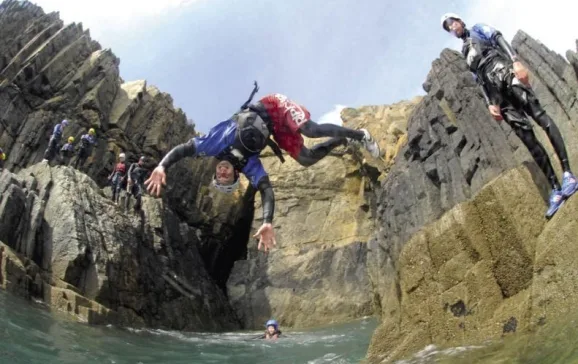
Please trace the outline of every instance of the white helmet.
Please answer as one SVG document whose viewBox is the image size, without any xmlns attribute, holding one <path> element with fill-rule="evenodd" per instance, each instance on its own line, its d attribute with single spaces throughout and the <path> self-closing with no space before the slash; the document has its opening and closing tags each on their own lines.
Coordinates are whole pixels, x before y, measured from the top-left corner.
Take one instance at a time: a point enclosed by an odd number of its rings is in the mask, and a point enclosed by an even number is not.
<svg viewBox="0 0 578 364">
<path fill-rule="evenodd" d="M 449 31 L 449 30 L 446 26 L 446 20 L 452 18 L 463 22 L 462 18 L 458 15 L 454 13 L 446 13 L 441 17 L 441 21 L 443 29 L 447 31 Z"/>
<path fill-rule="evenodd" d="M 120 153 L 119 155 L 119 159 L 124 160 L 126 158 L 125 153 Z"/>
<path fill-rule="evenodd" d="M 224 185 L 220 184 L 217 180 L 216 175 L 214 175 L 213 178 L 212 183 L 215 188 L 221 192 L 229 194 L 232 193 L 238 188 L 239 184 L 239 177 L 237 174 L 235 177 L 235 182 L 229 185 Z"/>
</svg>

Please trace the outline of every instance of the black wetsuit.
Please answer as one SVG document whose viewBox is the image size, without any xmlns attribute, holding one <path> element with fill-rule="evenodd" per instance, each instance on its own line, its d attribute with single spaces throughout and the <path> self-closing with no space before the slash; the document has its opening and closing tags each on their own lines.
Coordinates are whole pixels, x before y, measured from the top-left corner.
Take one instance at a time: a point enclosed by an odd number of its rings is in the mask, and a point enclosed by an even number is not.
<svg viewBox="0 0 578 364">
<path fill-rule="evenodd" d="M 462 49 L 462 53 L 465 57 L 471 72 L 473 72 L 477 81 L 481 86 L 487 105 L 499 105 L 504 118 L 528 149 L 534 159 L 546 176 L 554 189 L 559 189 L 560 185 L 545 149 L 538 140 L 526 115 L 530 115 L 546 133 L 555 150 L 564 171 L 570 171 L 568 156 L 561 133 L 552 119 L 545 112 L 531 88 L 522 84 L 515 76 L 513 72 L 513 63 L 517 57 L 514 51 L 499 31 L 485 24 L 477 24 L 469 30 L 466 29 L 462 38 L 464 42 Z"/>
<path fill-rule="evenodd" d="M 44 159 L 50 161 L 55 157 L 58 151 L 58 146 L 60 142 L 62 137 L 63 129 L 62 124 L 58 123 L 53 129 L 53 132 L 50 138 L 47 149 L 45 151 L 44 155 Z"/>
<path fill-rule="evenodd" d="M 264 148 L 257 145 L 249 146 L 247 142 L 243 145 L 237 136 L 232 145 L 221 152 L 221 153 L 215 157 L 219 160 L 227 160 L 233 165 L 236 171 L 242 170 L 249 157 L 254 155 L 254 152 L 248 150 L 245 146 L 250 148 L 255 147 L 259 152 Z M 264 176 L 258 181 L 257 188 L 260 192 L 262 201 L 263 211 L 263 217 L 264 223 L 272 223 L 274 212 L 275 203 L 273 190 L 268 176 Z M 165 171 L 176 162 L 186 157 L 193 157 L 197 155 L 194 138 L 173 148 L 161 161 L 159 165 L 164 167 Z M 239 151 L 236 156 L 233 151 Z"/>
<path fill-rule="evenodd" d="M 127 192 L 128 192 L 127 197 L 125 201 L 125 208 L 128 209 L 129 205 L 130 195 L 134 196 L 136 200 L 134 207 L 135 210 L 139 210 L 141 208 L 142 200 L 143 185 L 146 178 L 148 174 L 148 169 L 144 168 L 143 164 L 136 163 L 132 163 L 126 175 L 132 180 L 132 185 Z"/>
</svg>

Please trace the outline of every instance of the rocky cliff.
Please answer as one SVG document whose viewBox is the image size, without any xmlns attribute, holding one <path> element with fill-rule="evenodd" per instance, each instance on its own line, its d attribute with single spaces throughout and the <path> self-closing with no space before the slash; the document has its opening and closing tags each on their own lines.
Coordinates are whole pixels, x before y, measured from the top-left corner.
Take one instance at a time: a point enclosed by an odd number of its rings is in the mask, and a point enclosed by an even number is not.
<svg viewBox="0 0 578 364">
<path fill-rule="evenodd" d="M 21 267 L 37 266 L 45 280 L 26 294 L 45 295 L 36 288 L 51 285 L 53 290 L 62 285 L 116 312 L 133 311 L 133 316 L 148 325 L 177 328 L 212 329 L 234 327 L 235 317 L 223 298 L 225 283 L 234 260 L 242 253 L 237 242 L 244 226 L 250 224 L 241 218 L 243 209 L 242 196 L 225 197 L 205 187 L 211 179 L 212 160 L 190 160 L 181 162 L 169 171 L 169 184 L 161 201 L 147 201 L 144 217 L 139 224 L 123 217 L 124 212 L 100 199 L 117 154 L 123 150 L 132 162 L 142 155 L 148 156 L 148 166 L 153 167 L 170 148 L 189 139 L 195 132 L 182 110 L 175 108 L 171 97 L 143 80 L 124 82 L 119 76 L 119 60 L 110 49 L 103 49 L 80 24 L 63 24 L 56 13 L 45 14 L 40 7 L 26 1 L 7 0 L 0 5 L 0 145 L 8 156 L 4 169 L 21 175 L 3 174 L 5 188 L 1 198 L 3 221 L 0 225 L 6 254 L 18 254 L 26 263 L 13 263 Z M 83 170 L 89 178 L 66 168 L 41 169 L 34 165 L 41 160 L 53 126 L 65 118 L 71 122 L 64 135 L 78 138 L 91 127 L 97 130 L 98 144 Z M 160 283 L 153 256 L 158 253 L 160 239 L 169 265 L 188 282 L 195 282 L 196 291 L 192 296 L 166 283 Z M 14 227 L 20 217 L 27 217 L 34 226 L 23 228 L 26 244 Z M 204 296 L 204 291 L 215 291 L 215 283 L 222 291 Z M 85 274 L 91 274 L 90 283 L 85 283 Z M 177 321 L 178 316 L 189 317 L 182 322 Z M 56 226 L 65 229 L 55 234 Z M 210 321 L 209 316 L 223 316 Z M 157 250 L 152 249 L 153 240 L 157 245 Z M 20 201 L 15 208 L 12 201 Z"/>
<path fill-rule="evenodd" d="M 371 363 L 400 358 L 429 344 L 468 344 L 498 337 L 505 333 L 534 328 L 545 324 L 572 306 L 575 293 L 572 264 L 576 239 L 573 229 L 576 200 L 570 199 L 550 223 L 542 218 L 546 207 L 547 187 L 543 176 L 508 126 L 491 120 L 459 53 L 445 49 L 434 63 L 423 88 L 428 92 L 408 122 L 408 144 L 400 150 L 399 155 L 379 191 L 377 215 L 377 234 L 369 244 L 368 269 L 374 293 L 378 298 L 382 321 L 373 338 L 369 352 Z M 575 138 L 577 97 L 576 53 L 568 52 L 569 63 L 523 32 L 518 32 L 512 43 L 532 72 L 532 84 L 547 111 L 554 117 L 566 140 L 573 168 L 578 167 Z M 536 130 L 541 139 L 546 140 L 541 130 Z M 568 298 L 569 305 L 563 304 L 564 296 Z"/>
</svg>

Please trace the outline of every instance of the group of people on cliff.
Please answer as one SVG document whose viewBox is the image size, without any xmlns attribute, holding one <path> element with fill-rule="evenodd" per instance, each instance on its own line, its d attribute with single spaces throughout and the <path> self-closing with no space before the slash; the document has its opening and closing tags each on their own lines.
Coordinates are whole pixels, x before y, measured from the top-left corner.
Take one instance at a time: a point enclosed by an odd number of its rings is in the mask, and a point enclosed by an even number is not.
<svg viewBox="0 0 578 364">
<path fill-rule="evenodd" d="M 47 148 L 44 153 L 43 163 L 49 163 L 54 160 L 60 165 L 71 165 L 76 169 L 82 169 L 87 159 L 92 155 L 93 149 L 97 144 L 96 132 L 94 128 L 90 128 L 87 133 L 82 135 L 79 144 L 75 146 L 75 137 L 69 136 L 64 144 L 61 143 L 65 129 L 69 126 L 69 121 L 65 119 L 54 126 Z M 118 156 L 118 161 L 115 165 L 112 172 L 108 177 L 108 181 L 111 187 L 112 193 L 112 199 L 117 205 L 122 191 L 126 191 L 125 205 L 125 209 L 128 210 L 131 196 L 135 198 L 134 210 L 139 211 L 142 205 L 142 197 L 144 189 L 144 182 L 148 174 L 148 170 L 145 166 L 146 156 L 140 156 L 137 162 L 132 163 L 127 167 L 126 153 L 120 153 Z M 71 160 L 76 154 L 76 158 L 73 163 Z"/>
<path fill-rule="evenodd" d="M 64 144 L 61 143 L 63 138 L 64 131 L 69 125 L 69 121 L 66 118 L 54 126 L 48 145 L 44 153 L 43 163 L 49 163 L 56 159 L 56 164 L 65 165 L 70 165 L 74 154 L 76 157 L 72 164 L 75 169 L 78 169 L 83 167 L 88 157 L 92 155 L 93 147 L 98 145 L 97 143 L 96 132 L 94 128 L 90 128 L 87 133 L 83 134 L 80 139 L 80 143 L 75 146 L 75 139 L 73 136 L 69 136 Z"/>
<path fill-rule="evenodd" d="M 335 148 L 342 145 L 362 144 L 372 157 L 380 158 L 380 147 L 366 129 L 355 130 L 332 124 L 318 124 L 311 120 L 310 113 L 305 107 L 281 94 L 267 95 L 252 105 L 251 101 L 258 90 L 257 83 L 249 98 L 233 116 L 213 127 L 207 135 L 192 138 L 187 142 L 177 146 L 167 153 L 146 182 L 149 193 L 158 196 L 166 182 L 166 169 L 185 157 L 215 157 L 218 161 L 212 183 L 215 188 L 225 193 L 231 193 L 238 188 L 240 172 L 245 175 L 253 187 L 260 191 L 262 201 L 263 223 L 254 236 L 259 238 L 258 248 L 267 251 L 276 245 L 275 237 L 272 223 L 275 203 L 272 185 L 259 157 L 260 152 L 269 145 L 283 163 L 282 149 L 302 166 L 309 167 L 328 155 Z M 543 108 L 529 83 L 527 70 L 500 31 L 486 24 L 477 24 L 468 29 L 460 16 L 452 13 L 442 15 L 441 24 L 444 30 L 463 41 L 462 53 L 471 73 L 479 85 L 491 116 L 498 121 L 505 120 L 525 145 L 548 179 L 552 189 L 545 217 L 550 219 L 562 205 L 578 188 L 578 182 L 572 173 L 564 141 L 555 123 Z M 533 118 L 546 133 L 555 150 L 563 170 L 562 183 L 558 180 L 546 151 L 536 137 L 528 117 Z M 310 148 L 305 147 L 302 135 L 310 138 L 333 137 Z"/>
<path fill-rule="evenodd" d="M 112 192 L 112 199 L 116 205 L 119 203 L 121 192 L 126 191 L 125 203 L 124 207 L 127 212 L 129 208 L 130 200 L 131 196 L 135 198 L 134 210 L 139 211 L 142 206 L 142 199 L 144 190 L 144 182 L 150 171 L 145 166 L 146 160 L 146 156 L 140 156 L 137 162 L 130 163 L 130 167 L 127 167 L 126 154 L 121 152 L 118 156 L 118 161 L 115 165 L 108 179 Z"/>
</svg>

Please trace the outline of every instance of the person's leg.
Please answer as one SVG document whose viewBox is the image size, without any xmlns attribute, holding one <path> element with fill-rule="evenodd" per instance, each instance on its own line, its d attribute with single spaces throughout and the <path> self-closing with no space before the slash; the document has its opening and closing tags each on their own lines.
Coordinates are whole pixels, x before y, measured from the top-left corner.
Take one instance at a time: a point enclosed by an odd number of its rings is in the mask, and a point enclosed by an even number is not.
<svg viewBox="0 0 578 364">
<path fill-rule="evenodd" d="M 538 140 L 529 122 L 523 113 L 517 111 L 512 108 L 510 109 L 501 109 L 505 119 L 509 124 L 528 150 L 536 163 L 544 173 L 548 180 L 552 189 L 549 199 L 549 205 L 545 215 L 548 218 L 552 217 L 557 210 L 563 205 L 563 196 L 559 181 L 552 166 L 550 159 L 544 147 Z"/>
<path fill-rule="evenodd" d="M 57 146 L 57 143 L 55 139 L 51 137 L 47 149 L 45 150 L 44 157 L 43 157 L 45 161 L 49 161 L 53 158 L 55 150 Z"/>
<path fill-rule="evenodd" d="M 339 146 L 347 144 L 347 138 L 332 138 L 322 143 L 316 144 L 310 149 L 302 146 L 300 151 L 296 159 L 298 163 L 303 166 L 308 167 L 316 163 L 322 159 L 334 149 Z"/>
<path fill-rule="evenodd" d="M 361 141 L 366 137 L 363 131 L 351 129 L 328 123 L 319 124 L 311 120 L 309 120 L 302 124 L 299 130 L 301 134 L 309 138 L 333 137 L 342 138 L 349 138 L 354 140 Z"/>
<path fill-rule="evenodd" d="M 525 112 L 533 118 L 540 127 L 544 130 L 554 149 L 563 169 L 562 194 L 566 197 L 571 196 L 578 188 L 578 181 L 572 173 L 567 152 L 563 138 L 556 124 L 546 112 L 541 105 L 532 90 L 520 85 L 512 85 L 512 93 L 523 108 Z"/>
<path fill-rule="evenodd" d="M 142 186 L 139 184 L 135 184 L 134 188 L 135 190 L 135 202 L 134 209 L 135 211 L 139 211 L 141 209 L 142 199 Z"/>
<path fill-rule="evenodd" d="M 562 136 L 557 126 L 551 118 L 542 107 L 539 101 L 531 91 L 523 87 L 514 85 L 512 88 L 512 93 L 528 115 L 532 117 L 540 127 L 544 130 L 550 141 L 560 161 L 564 172 L 570 171 L 569 161 L 564 141 Z"/>
<path fill-rule="evenodd" d="M 369 132 L 365 129 L 356 130 L 343 127 L 333 124 L 326 123 L 320 124 L 316 123 L 311 120 L 308 120 L 300 126 L 299 131 L 301 134 L 309 138 L 331 137 L 338 138 L 348 138 L 362 143 L 367 150 L 374 158 L 378 158 L 380 155 L 379 145 L 374 141 Z"/>
</svg>

